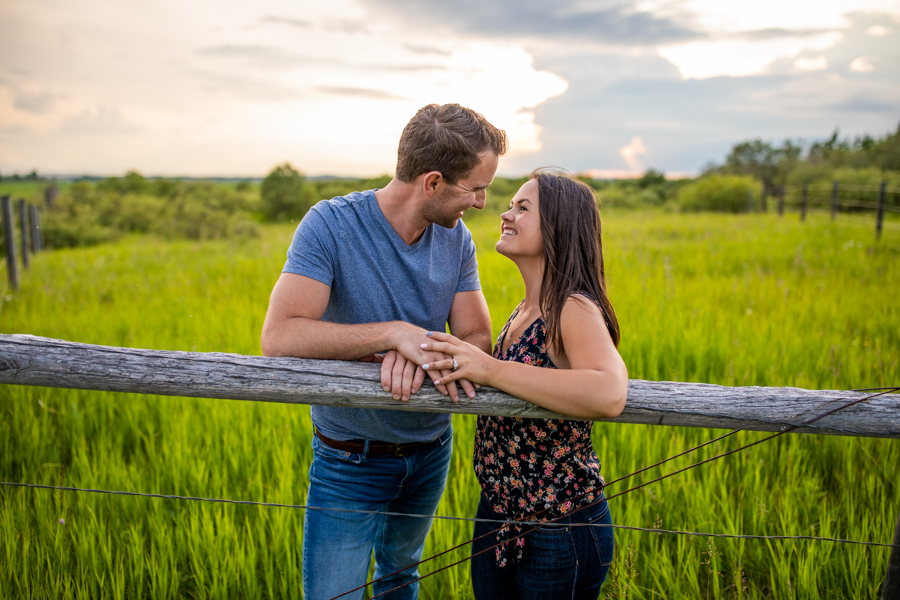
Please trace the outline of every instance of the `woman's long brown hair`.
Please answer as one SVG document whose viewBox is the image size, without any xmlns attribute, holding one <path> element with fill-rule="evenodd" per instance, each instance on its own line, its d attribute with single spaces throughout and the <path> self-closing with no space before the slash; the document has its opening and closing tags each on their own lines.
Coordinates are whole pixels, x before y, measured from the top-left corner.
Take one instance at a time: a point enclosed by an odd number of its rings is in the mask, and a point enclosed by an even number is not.
<svg viewBox="0 0 900 600">
<path fill-rule="evenodd" d="M 543 242 L 543 268 L 541 292 L 539 303 L 546 328 L 547 341 L 556 351 L 565 352 L 560 327 L 561 312 L 565 303 L 573 293 L 583 292 L 599 304 L 614 345 L 618 346 L 620 339 L 619 324 L 614 310 L 607 296 L 601 234 L 601 223 L 597 203 L 591 188 L 571 175 L 540 169 L 532 173 L 531 178 L 537 180 L 539 188 L 539 209 Z"/>
</svg>

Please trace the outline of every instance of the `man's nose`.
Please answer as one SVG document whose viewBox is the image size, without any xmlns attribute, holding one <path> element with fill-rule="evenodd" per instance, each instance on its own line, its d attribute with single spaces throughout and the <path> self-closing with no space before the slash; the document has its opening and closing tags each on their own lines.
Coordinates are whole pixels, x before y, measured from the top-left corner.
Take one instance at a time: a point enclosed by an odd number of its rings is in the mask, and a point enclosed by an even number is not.
<svg viewBox="0 0 900 600">
<path fill-rule="evenodd" d="M 473 207 L 479 210 L 484 208 L 486 201 L 486 190 L 480 190 L 476 192 Z"/>
</svg>

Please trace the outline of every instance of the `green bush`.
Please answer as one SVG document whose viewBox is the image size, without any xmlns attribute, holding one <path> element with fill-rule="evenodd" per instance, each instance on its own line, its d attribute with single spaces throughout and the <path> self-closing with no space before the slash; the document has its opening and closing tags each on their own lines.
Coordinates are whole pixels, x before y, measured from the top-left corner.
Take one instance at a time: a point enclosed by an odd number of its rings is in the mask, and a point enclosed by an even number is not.
<svg viewBox="0 0 900 600">
<path fill-rule="evenodd" d="M 262 213 L 270 221 L 285 221 L 299 219 L 305 214 L 315 201 L 311 191 L 307 188 L 305 176 L 287 162 L 277 166 L 267 175 L 262 184 L 261 189 Z"/>
<path fill-rule="evenodd" d="M 748 203 L 748 193 L 752 192 L 756 194 L 761 188 L 760 182 L 751 176 L 737 175 L 724 175 L 714 174 L 697 179 L 680 189 L 677 198 L 677 204 L 682 211 L 693 212 L 702 211 L 733 212 L 734 213 L 747 211 Z"/>
<path fill-rule="evenodd" d="M 73 183 L 52 205 L 43 211 L 42 226 L 45 243 L 49 248 L 85 246 L 116 240 L 123 235 L 152 233 L 166 238 L 207 239 L 253 236 L 257 235 L 255 222 L 250 215 L 259 210 L 259 197 L 251 190 L 242 191 L 208 182 L 186 182 L 168 179 L 147 180 L 137 173 L 129 172 L 124 178 L 108 178 L 95 184 L 84 182 Z"/>
</svg>

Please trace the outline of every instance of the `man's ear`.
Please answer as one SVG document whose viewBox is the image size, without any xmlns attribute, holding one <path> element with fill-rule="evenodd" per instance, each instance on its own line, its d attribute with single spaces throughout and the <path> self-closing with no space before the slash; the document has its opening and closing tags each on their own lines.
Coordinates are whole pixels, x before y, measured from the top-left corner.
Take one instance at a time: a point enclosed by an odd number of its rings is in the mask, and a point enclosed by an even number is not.
<svg viewBox="0 0 900 600">
<path fill-rule="evenodd" d="M 432 171 L 425 174 L 422 180 L 422 191 L 429 198 L 435 195 L 445 183 L 443 176 L 439 171 Z"/>
</svg>

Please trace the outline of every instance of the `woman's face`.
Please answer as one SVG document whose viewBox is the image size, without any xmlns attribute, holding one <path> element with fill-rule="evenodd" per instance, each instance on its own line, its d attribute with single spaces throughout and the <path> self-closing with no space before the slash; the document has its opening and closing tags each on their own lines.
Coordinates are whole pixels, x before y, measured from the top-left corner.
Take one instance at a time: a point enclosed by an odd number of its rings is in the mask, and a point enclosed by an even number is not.
<svg viewBox="0 0 900 600">
<path fill-rule="evenodd" d="M 537 180 L 531 180 L 523 185 L 511 201 L 509 209 L 501 215 L 501 236 L 495 247 L 499 253 L 510 258 L 543 257 L 543 240 L 540 227 L 538 184 Z"/>
</svg>

